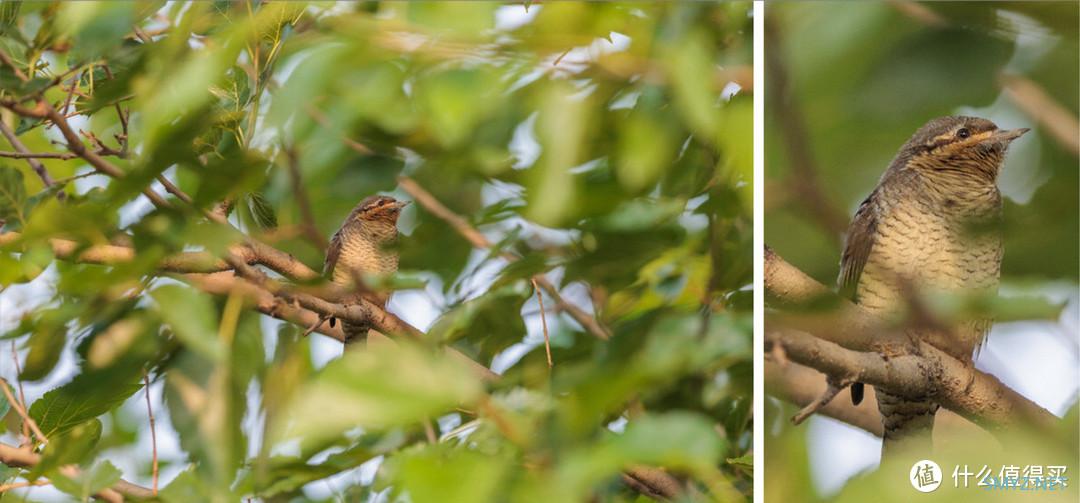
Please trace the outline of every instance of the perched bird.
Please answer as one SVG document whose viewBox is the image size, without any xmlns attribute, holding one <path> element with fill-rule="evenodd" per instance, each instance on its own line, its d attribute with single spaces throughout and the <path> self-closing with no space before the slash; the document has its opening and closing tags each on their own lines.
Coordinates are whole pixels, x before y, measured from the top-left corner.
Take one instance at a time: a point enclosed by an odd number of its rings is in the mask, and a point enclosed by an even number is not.
<svg viewBox="0 0 1080 503">
<path fill-rule="evenodd" d="M 996 181 L 1010 143 L 1029 129 L 1003 130 L 987 119 L 959 116 L 935 118 L 918 130 L 903 146 L 870 195 L 860 204 L 847 233 L 838 282 L 840 292 L 868 311 L 884 317 L 895 316 L 906 307 L 907 291 L 933 291 L 960 294 L 997 291 L 1003 248 L 997 227 L 1003 206 Z M 930 451 L 933 422 L 938 406 L 932 396 L 902 397 L 878 390 L 876 395 L 884 429 L 882 458 L 901 444 Z M 932 345 L 968 364 L 990 328 L 990 319 L 962 321 L 944 331 L 913 329 L 912 338 Z M 862 400 L 862 383 L 852 385 L 851 396 L 856 405 Z"/>
<path fill-rule="evenodd" d="M 393 249 L 398 233 L 396 224 L 402 208 L 407 205 L 409 201 L 398 201 L 391 197 L 377 195 L 366 198 L 353 209 L 330 241 L 326 254 L 324 272 L 335 284 L 357 292 L 343 300 L 344 303 L 356 302 L 360 298 L 364 298 L 384 308 L 389 298 L 389 294 L 365 291 L 360 280 L 365 276 L 385 276 L 396 272 L 398 267 L 398 252 Z M 345 335 L 345 345 L 365 338 L 370 327 L 342 321 L 342 325 Z"/>
</svg>

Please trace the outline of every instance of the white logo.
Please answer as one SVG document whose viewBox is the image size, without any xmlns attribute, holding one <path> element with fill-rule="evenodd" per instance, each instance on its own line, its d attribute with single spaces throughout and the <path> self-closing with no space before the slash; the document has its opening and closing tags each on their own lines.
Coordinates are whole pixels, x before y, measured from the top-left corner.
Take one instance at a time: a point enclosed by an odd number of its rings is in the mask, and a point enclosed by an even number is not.
<svg viewBox="0 0 1080 503">
<path fill-rule="evenodd" d="M 920 492 L 927 493 L 936 490 L 941 483 L 942 479 L 942 472 L 940 467 L 934 462 L 930 460 L 920 460 L 913 465 L 910 471 L 909 480 L 914 488 Z"/>
</svg>

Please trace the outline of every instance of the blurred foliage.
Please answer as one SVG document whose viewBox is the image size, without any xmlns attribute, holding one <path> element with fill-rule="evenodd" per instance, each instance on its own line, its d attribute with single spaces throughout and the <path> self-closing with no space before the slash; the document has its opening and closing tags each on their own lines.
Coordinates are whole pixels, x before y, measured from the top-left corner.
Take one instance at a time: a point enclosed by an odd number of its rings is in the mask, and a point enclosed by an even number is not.
<svg viewBox="0 0 1080 503">
<path fill-rule="evenodd" d="M 799 108 L 823 202 L 846 222 L 869 193 L 902 144 L 924 123 L 937 116 L 958 114 L 988 117 L 1004 128 L 1029 127 L 1034 131 L 1011 147 L 999 184 L 1005 197 L 1005 255 L 1001 282 L 1027 295 L 979 301 L 962 307 L 958 299 L 929 298 L 937 313 L 995 312 L 1000 319 L 1059 318 L 1060 298 L 1048 303 L 1041 288 L 1054 284 L 1077 285 L 1080 256 L 1077 157 L 1002 89 L 1002 74 L 1027 78 L 1076 120 L 1080 85 L 1079 6 L 1074 2 L 780 2 L 768 4 L 767 21 L 772 30 L 765 43 L 779 54 L 787 77 L 790 101 L 784 108 L 770 105 L 782 101 L 771 86 L 767 96 L 765 241 L 783 257 L 825 285 L 836 284 L 843 236 L 821 217 L 822 211 L 803 194 L 790 147 L 789 107 Z M 934 458 L 947 473 L 941 489 L 920 498 L 945 501 L 1037 499 L 1075 501 L 1075 484 L 1064 494 L 952 489 L 952 466 L 965 463 L 974 467 L 1030 464 L 1066 464 L 1070 473 L 1077 471 L 1076 399 L 1069 418 L 1057 433 L 1039 436 L 1021 430 L 1001 438 L 1005 450 L 957 437 L 956 448 Z M 814 501 L 825 498 L 810 476 L 806 426 L 792 427 L 788 420 L 797 408 L 771 400 L 766 404 L 767 448 L 765 471 L 771 482 L 775 473 L 785 474 L 780 484 L 770 483 L 766 496 L 771 501 Z M 855 475 L 835 498 L 842 501 L 908 501 L 915 495 L 907 479 L 909 466 L 883 466 L 868 474 Z"/>
<path fill-rule="evenodd" d="M 0 97 L 17 101 L 39 95 L 69 115 L 73 127 L 99 138 L 85 142 L 126 174 L 121 180 L 96 174 L 80 159 L 44 158 L 40 162 L 62 185 L 46 188 L 27 162 L 13 157 L 0 161 L 0 220 L 22 236 L 0 252 L 0 283 L 10 290 L 32 281 L 38 308 L 1 313 L 25 360 L 20 379 L 63 384 L 32 400 L 29 411 L 51 438 L 37 472 L 4 469 L 0 483 L 44 473 L 64 493 L 82 500 L 122 475 L 102 453 L 125 453 L 123 478 L 148 485 L 150 456 L 144 417 L 120 406 L 140 399 L 144 371 L 164 390 L 157 428 L 175 429 L 181 451 L 161 454 L 185 468 L 162 483 L 162 501 L 289 501 L 325 497 L 362 502 L 382 493 L 408 501 L 646 501 L 619 477 L 628 467 L 651 464 L 690 481 L 686 499 L 747 500 L 752 489 L 751 353 L 752 99 L 747 90 L 752 38 L 749 2 L 686 3 L 300 2 L 5 2 L 0 5 L 0 47 L 30 79 L 0 66 Z M 324 250 L 306 229 L 304 201 L 309 200 L 315 234 L 328 237 L 365 195 L 395 191 L 399 174 L 410 177 L 521 260 L 508 267 L 495 252 L 476 251 L 450 226 L 415 203 L 402 216 L 401 271 L 393 283 L 431 300 L 442 314 L 423 341 L 354 349 L 325 365 L 314 353 L 328 346 L 300 337 L 306 327 L 272 323 L 237 296 L 213 297 L 157 269 L 162 259 L 180 251 L 203 250 L 219 255 L 243 237 L 237 230 L 207 222 L 200 212 L 226 206 L 236 227 L 320 270 Z M 593 309 L 614 335 L 610 341 L 597 340 L 545 297 L 554 368 L 548 369 L 531 275 L 550 271 L 569 302 Z M 125 265 L 105 266 L 55 260 L 47 240 L 58 236 L 84 246 L 112 243 L 134 246 L 135 258 Z M 63 152 L 58 133 L 48 122 L 3 110 L 0 116 L 31 152 Z M 522 349 L 528 350 L 494 382 L 485 381 L 437 348 L 448 344 L 486 365 Z M 163 174 L 193 198 L 154 210 L 139 193 Z M 18 418 L 4 403 L 6 443 L 18 444 Z M 357 467 L 375 459 L 380 464 L 374 481 L 359 482 Z M 426 306 L 405 301 L 393 304 L 404 319 Z M 80 464 L 80 478 L 63 477 L 58 463 Z"/>
</svg>

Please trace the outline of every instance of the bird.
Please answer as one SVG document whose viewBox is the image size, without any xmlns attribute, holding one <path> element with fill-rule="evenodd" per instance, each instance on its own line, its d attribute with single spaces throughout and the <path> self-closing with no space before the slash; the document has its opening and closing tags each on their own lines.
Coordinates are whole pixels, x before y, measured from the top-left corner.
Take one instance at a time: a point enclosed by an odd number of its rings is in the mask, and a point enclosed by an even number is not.
<svg viewBox="0 0 1080 503">
<path fill-rule="evenodd" d="M 395 247 L 398 235 L 397 222 L 402 210 L 409 202 L 382 195 L 375 195 L 366 198 L 356 205 L 332 237 L 327 248 L 324 266 L 324 274 L 334 284 L 352 291 L 341 301 L 346 304 L 358 302 L 362 297 L 384 308 L 389 300 L 389 293 L 363 290 L 362 279 L 366 276 L 389 276 L 398 270 L 399 256 Z M 345 336 L 344 343 L 348 345 L 365 339 L 370 327 L 366 324 L 354 324 L 342 320 L 342 326 Z"/>
<path fill-rule="evenodd" d="M 839 293 L 873 314 L 886 318 L 901 314 L 912 291 L 936 291 L 956 294 L 997 293 L 1003 250 L 999 226 L 1002 215 L 1002 198 L 996 183 L 1010 144 L 1030 129 L 1001 129 L 988 119 L 964 116 L 945 116 L 928 121 L 905 142 L 880 179 L 876 187 L 859 206 L 846 233 L 838 280 Z M 887 459 L 902 448 L 925 453 L 931 452 L 933 420 L 939 406 L 931 396 L 898 396 L 879 389 L 876 394 L 883 425 L 882 459 Z M 992 323 L 990 319 L 972 319 L 951 324 L 946 330 L 910 329 L 909 338 L 932 345 L 970 366 Z M 863 383 L 853 383 L 850 395 L 857 406 L 863 397 Z"/>
</svg>

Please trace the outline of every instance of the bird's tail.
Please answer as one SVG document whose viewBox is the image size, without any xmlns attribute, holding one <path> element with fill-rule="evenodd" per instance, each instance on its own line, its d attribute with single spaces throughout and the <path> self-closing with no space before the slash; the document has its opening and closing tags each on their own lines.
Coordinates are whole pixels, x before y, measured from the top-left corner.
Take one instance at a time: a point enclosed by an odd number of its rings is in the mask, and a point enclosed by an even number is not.
<svg viewBox="0 0 1080 503">
<path fill-rule="evenodd" d="M 890 458 L 897 451 L 903 450 L 914 456 L 923 456 L 916 459 L 922 459 L 931 454 L 932 448 L 932 433 L 935 414 L 940 405 L 928 397 L 921 398 L 901 397 L 878 390 L 876 394 L 879 410 L 882 416 L 883 430 L 882 459 Z"/>
</svg>

